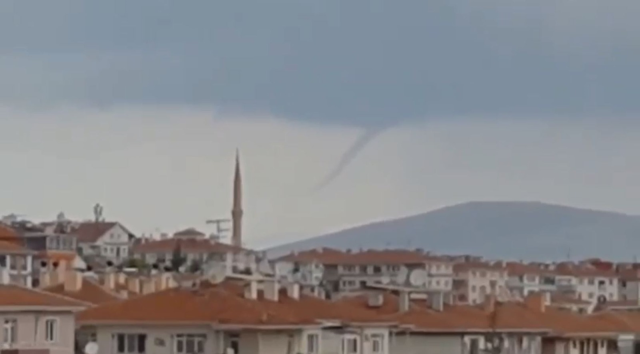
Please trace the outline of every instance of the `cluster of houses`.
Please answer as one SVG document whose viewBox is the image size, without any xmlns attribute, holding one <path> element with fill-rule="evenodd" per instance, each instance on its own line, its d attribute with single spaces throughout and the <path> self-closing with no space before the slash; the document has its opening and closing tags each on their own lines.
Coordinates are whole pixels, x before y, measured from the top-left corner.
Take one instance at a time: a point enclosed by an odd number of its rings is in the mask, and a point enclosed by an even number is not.
<svg viewBox="0 0 640 354">
<path fill-rule="evenodd" d="M 77 271 L 63 263 L 57 268 L 44 271 L 39 288 L 29 288 L 11 283 L 4 268 L 0 290 L 0 315 L 5 326 L 0 340 L 5 350 L 40 350 L 58 353 L 177 354 L 226 353 L 251 354 L 408 354 L 414 353 L 463 354 L 497 353 L 504 354 L 587 354 L 635 353 L 636 337 L 640 335 L 640 313 L 633 309 L 590 306 L 584 309 L 575 308 L 555 299 L 549 292 L 535 291 L 518 298 L 503 298 L 494 286 L 479 304 L 461 303 L 447 293 L 410 285 L 372 283 L 356 291 L 342 292 L 337 296 L 312 280 L 305 281 L 286 272 L 279 273 L 276 262 L 246 261 L 244 268 L 236 266 L 228 258 L 196 274 L 182 274 L 157 270 L 146 274 L 109 270 L 101 274 Z"/>
<path fill-rule="evenodd" d="M 231 242 L 227 244 L 192 228 L 157 237 L 136 236 L 120 223 L 104 221 L 101 206 L 94 207 L 94 220 L 83 222 L 68 221 L 61 213 L 55 222 L 34 223 L 11 217 L 0 220 L 0 350 L 7 353 L 158 354 L 576 354 L 640 354 L 640 263 L 613 263 L 595 259 L 573 262 L 537 263 L 490 261 L 479 257 L 437 255 L 421 250 L 340 250 L 324 248 L 296 252 L 269 260 L 266 254 L 242 247 L 242 195 L 239 160 L 236 156 L 233 197 Z"/>
</svg>

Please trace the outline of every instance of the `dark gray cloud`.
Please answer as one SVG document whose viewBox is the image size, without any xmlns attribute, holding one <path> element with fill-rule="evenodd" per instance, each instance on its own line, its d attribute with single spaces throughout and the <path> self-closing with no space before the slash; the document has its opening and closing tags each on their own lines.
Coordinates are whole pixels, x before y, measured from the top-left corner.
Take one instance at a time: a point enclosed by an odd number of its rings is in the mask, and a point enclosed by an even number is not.
<svg viewBox="0 0 640 354">
<path fill-rule="evenodd" d="M 294 119 L 362 125 L 388 124 L 394 121 L 464 115 L 538 116 L 543 115 L 632 115 L 640 111 L 640 100 L 636 100 L 640 78 L 640 47 L 636 39 L 640 29 L 631 15 L 640 11 L 640 2 L 628 0 L 609 2 L 559 0 L 554 2 L 491 0 L 481 3 L 469 0 L 449 1 L 408 0 L 395 2 L 377 0 L 361 1 L 299 1 L 289 0 L 216 2 L 201 0 L 184 1 L 148 0 L 121 2 L 67 0 L 52 2 L 4 1 L 0 6 L 0 100 L 6 103 L 27 105 L 66 104 L 107 105 L 137 103 L 213 104 L 223 108 L 267 112 Z"/>
</svg>

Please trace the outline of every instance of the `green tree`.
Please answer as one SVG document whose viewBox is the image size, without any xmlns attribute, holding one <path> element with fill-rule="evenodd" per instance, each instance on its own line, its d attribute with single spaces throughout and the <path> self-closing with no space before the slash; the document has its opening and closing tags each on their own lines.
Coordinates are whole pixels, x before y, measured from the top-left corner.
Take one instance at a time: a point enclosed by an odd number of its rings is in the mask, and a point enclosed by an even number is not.
<svg viewBox="0 0 640 354">
<path fill-rule="evenodd" d="M 186 262 L 186 258 L 183 254 L 182 252 L 182 248 L 180 242 L 178 242 L 175 248 L 174 248 L 171 260 L 171 266 L 173 271 L 179 271 L 179 270 Z"/>
<path fill-rule="evenodd" d="M 190 263 L 189 268 L 189 272 L 192 273 L 196 273 L 202 270 L 202 266 L 201 262 L 195 259 Z"/>
</svg>

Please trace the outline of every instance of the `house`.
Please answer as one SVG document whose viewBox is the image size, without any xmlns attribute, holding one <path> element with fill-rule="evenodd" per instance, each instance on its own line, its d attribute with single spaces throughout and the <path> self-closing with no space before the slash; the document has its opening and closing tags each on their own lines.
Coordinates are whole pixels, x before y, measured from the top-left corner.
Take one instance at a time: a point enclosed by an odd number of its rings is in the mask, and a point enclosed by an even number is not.
<svg viewBox="0 0 640 354">
<path fill-rule="evenodd" d="M 95 221 L 78 223 L 70 233 L 77 237 L 78 251 L 81 256 L 92 256 L 97 255 L 109 260 L 115 264 L 119 264 L 124 260 L 129 258 L 129 253 L 134 235 L 126 228 L 121 224 L 117 222 Z"/>
<path fill-rule="evenodd" d="M 176 233 L 173 237 L 157 240 L 143 239 L 132 248 L 131 257 L 140 260 L 147 265 L 155 264 L 159 266 L 171 266 L 174 253 L 178 251 L 183 258 L 183 264 L 189 268 L 196 268 L 195 263 L 198 268 L 208 262 L 213 261 L 224 262 L 228 255 L 233 258 L 233 263 L 239 264 L 248 262 L 248 258 L 253 258 L 254 252 L 250 250 L 228 244 L 203 237 L 205 235 L 192 229 L 188 229 Z"/>
<path fill-rule="evenodd" d="M 54 354 L 74 354 L 74 347 L 75 313 L 85 308 L 84 304 L 68 298 L 45 292 L 16 285 L 0 284 L 0 315 L 4 328 L 0 336 L 0 341 L 5 349 L 45 349 Z"/>
<path fill-rule="evenodd" d="M 185 353 L 223 353 L 230 347 L 234 353 L 260 354 L 303 353 L 328 353 L 349 352 L 349 347 L 359 351 L 360 344 L 371 338 L 379 338 L 377 346 L 366 349 L 363 353 L 387 354 L 388 324 L 381 323 L 374 313 L 302 294 L 297 284 L 293 283 L 279 286 L 275 280 L 243 279 L 228 279 L 219 284 L 200 282 L 187 287 L 175 287 L 126 300 L 102 305 L 88 309 L 78 315 L 78 322 L 83 332 L 93 332 L 101 351 L 109 353 Z"/>
<path fill-rule="evenodd" d="M 0 267 L 6 270 L 6 276 L 8 277 L 7 282 L 31 288 L 33 279 L 33 262 L 34 252 L 31 251 L 20 245 L 20 242 L 0 240 Z"/>
</svg>

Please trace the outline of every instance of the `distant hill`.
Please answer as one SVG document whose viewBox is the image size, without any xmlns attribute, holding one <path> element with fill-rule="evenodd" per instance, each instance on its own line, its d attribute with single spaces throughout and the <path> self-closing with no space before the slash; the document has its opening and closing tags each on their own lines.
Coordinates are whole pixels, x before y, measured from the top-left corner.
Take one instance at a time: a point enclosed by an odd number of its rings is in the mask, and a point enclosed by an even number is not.
<svg viewBox="0 0 640 354">
<path fill-rule="evenodd" d="M 640 216 L 554 205 L 537 202 L 470 202 L 443 208 L 419 215 L 364 225 L 329 234 L 275 247 L 269 250 L 269 255 L 276 256 L 295 250 L 309 249 L 323 246 L 341 249 L 380 248 L 420 248 L 437 253 L 482 255 L 487 258 L 501 258 L 519 260 L 561 260 L 594 257 L 631 261 L 635 255 L 640 256 Z"/>
</svg>

